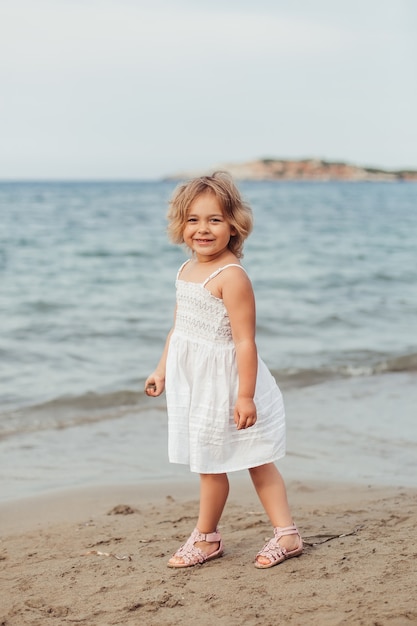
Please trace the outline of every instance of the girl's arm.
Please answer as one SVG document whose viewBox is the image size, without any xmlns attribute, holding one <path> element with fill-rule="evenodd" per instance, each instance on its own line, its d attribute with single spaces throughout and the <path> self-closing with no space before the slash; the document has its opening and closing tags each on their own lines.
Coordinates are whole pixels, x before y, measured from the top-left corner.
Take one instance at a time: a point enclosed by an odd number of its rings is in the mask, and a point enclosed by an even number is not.
<svg viewBox="0 0 417 626">
<path fill-rule="evenodd" d="M 162 394 L 165 388 L 165 384 L 166 364 L 169 345 L 170 339 L 173 331 L 173 327 L 168 334 L 163 352 L 159 362 L 156 368 L 152 374 L 146 379 L 145 386 L 145 393 L 149 396 L 156 397 Z M 174 325 L 175 323 L 175 315 L 174 317 Z"/>
<path fill-rule="evenodd" d="M 256 318 L 254 294 L 250 280 L 242 270 L 238 269 L 224 273 L 225 279 L 222 288 L 222 297 L 229 316 L 236 353 L 239 382 L 238 395 L 234 413 L 234 419 L 238 429 L 245 429 L 255 424 L 257 418 L 254 400 L 258 363 L 258 358 L 255 337 Z"/>
</svg>

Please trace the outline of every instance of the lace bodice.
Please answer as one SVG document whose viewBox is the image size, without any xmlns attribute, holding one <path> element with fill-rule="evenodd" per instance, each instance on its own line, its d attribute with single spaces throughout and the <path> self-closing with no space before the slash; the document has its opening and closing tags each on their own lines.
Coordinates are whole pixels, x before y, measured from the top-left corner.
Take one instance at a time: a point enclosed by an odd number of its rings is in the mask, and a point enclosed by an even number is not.
<svg viewBox="0 0 417 626">
<path fill-rule="evenodd" d="M 177 292 L 177 307 L 175 331 L 196 341 L 200 340 L 218 344 L 233 346 L 233 341 L 229 317 L 222 299 L 215 297 L 206 287 L 207 283 L 228 267 L 238 267 L 245 272 L 247 271 L 239 264 L 231 263 L 217 269 L 201 283 L 188 282 L 179 278 L 183 268 L 190 261 L 186 261 L 180 268 L 177 274 L 176 286 Z"/>
<path fill-rule="evenodd" d="M 226 308 L 222 300 L 214 296 L 205 288 L 204 284 L 188 282 L 178 279 L 176 280 L 177 293 L 177 307 L 175 331 L 190 338 L 224 344 L 227 343 L 233 344 L 230 323 Z"/>
</svg>

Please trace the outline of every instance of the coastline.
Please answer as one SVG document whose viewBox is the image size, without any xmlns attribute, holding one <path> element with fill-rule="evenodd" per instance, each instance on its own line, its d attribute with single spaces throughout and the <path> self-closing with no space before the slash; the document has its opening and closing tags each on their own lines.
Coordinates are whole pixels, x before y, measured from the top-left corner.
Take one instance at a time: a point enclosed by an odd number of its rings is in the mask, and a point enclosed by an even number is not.
<svg viewBox="0 0 417 626">
<path fill-rule="evenodd" d="M 325 382 L 307 387 L 283 390 L 287 419 L 287 455 L 277 463 L 286 480 L 303 480 L 307 478 L 317 481 L 371 485 L 415 487 L 415 452 L 417 448 L 417 435 L 415 425 L 415 407 L 417 403 L 417 376 L 415 372 L 399 372 Z M 83 424 L 64 429 L 58 428 L 25 433 L 0 440 L 1 503 L 73 488 L 124 485 L 167 483 L 172 482 L 190 484 L 195 479 L 186 466 L 169 464 L 167 449 L 167 418 L 163 401 L 153 403 L 149 401 L 139 411 L 130 410 L 119 418 Z"/>
<path fill-rule="evenodd" d="M 290 181 L 329 182 L 333 181 L 356 182 L 417 182 L 417 171 L 410 169 L 388 170 L 380 167 L 359 165 L 342 161 L 331 161 L 318 158 L 291 159 L 275 158 L 258 158 L 247 162 L 218 164 L 210 169 L 199 171 L 186 171 L 167 176 L 162 180 L 175 181 L 191 178 L 195 176 L 207 175 L 216 170 L 226 170 L 237 180 L 244 181 Z"/>
<path fill-rule="evenodd" d="M 0 509 L 2 601 L 0 623 L 10 626 L 57 624 L 81 623 L 90 626 L 113 624 L 177 625 L 197 622 L 203 625 L 277 624 L 278 616 L 280 623 L 302 625 L 368 624 L 371 615 L 373 623 L 394 624 L 416 623 L 417 618 L 414 597 L 417 575 L 414 565 L 416 554 L 410 540 L 417 522 L 417 490 L 412 488 L 371 486 L 338 483 L 287 481 L 288 492 L 295 519 L 305 541 L 304 554 L 269 570 L 259 571 L 253 567 L 253 558 L 271 531 L 249 478 L 231 478 L 231 492 L 220 525 L 225 545 L 225 554 L 221 559 L 185 570 L 170 570 L 165 563 L 193 529 L 198 507 L 198 481 L 147 484 L 72 489 L 0 504 Z"/>
</svg>

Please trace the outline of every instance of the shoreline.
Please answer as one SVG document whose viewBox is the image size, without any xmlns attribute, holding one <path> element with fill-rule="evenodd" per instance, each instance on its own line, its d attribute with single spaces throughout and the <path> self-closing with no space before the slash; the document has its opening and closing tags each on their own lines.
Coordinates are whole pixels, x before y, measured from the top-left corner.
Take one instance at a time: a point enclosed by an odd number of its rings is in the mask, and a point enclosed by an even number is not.
<svg viewBox="0 0 417 626">
<path fill-rule="evenodd" d="M 142 506 L 149 507 L 165 505 L 167 498 L 185 502 L 192 500 L 195 505 L 195 518 L 198 512 L 199 483 L 198 474 L 190 474 L 190 479 L 183 479 L 146 481 L 135 484 L 109 484 L 68 487 L 0 502 L 0 534 L 31 531 L 39 527 L 64 522 L 79 522 L 88 517 L 113 506 L 131 506 L 135 509 Z M 402 494 L 417 495 L 417 488 L 399 485 L 366 484 L 360 483 L 333 481 L 288 479 L 286 482 L 289 499 L 295 503 L 292 508 L 303 505 L 305 499 L 310 505 L 313 495 L 317 506 L 342 504 L 346 496 L 352 504 L 372 496 L 378 498 Z M 248 472 L 229 474 L 230 490 L 228 502 L 238 502 L 246 506 L 250 505 L 262 510 Z"/>
<path fill-rule="evenodd" d="M 417 375 L 413 372 L 357 378 L 346 381 L 330 381 L 308 387 L 284 391 L 287 420 L 287 454 L 277 464 L 286 481 L 309 479 L 342 484 L 414 487 L 417 434 L 415 423 L 415 408 L 417 401 Z M 127 485 L 179 482 L 191 484 L 194 479 L 187 466 L 170 464 L 168 460 L 167 416 L 164 407 L 159 405 L 144 411 L 131 411 L 117 419 L 78 425 L 65 429 L 55 429 L 26 433 L 0 441 L 1 503 L 37 495 L 86 486 L 99 489 L 101 485 Z"/>
<path fill-rule="evenodd" d="M 41 626 L 46 622 L 60 626 L 73 623 L 95 626 L 115 624 L 158 626 L 177 626 L 199 622 L 202 626 L 274 625 L 279 617 L 281 623 L 305 626 L 368 624 L 371 615 L 373 622 L 398 626 L 417 621 L 414 597 L 417 575 L 414 565 L 417 554 L 410 543 L 417 521 L 417 489 L 292 480 L 286 483 L 295 521 L 304 537 L 305 549 L 302 556 L 265 571 L 255 570 L 252 559 L 271 533 L 271 529 L 248 477 L 232 477 L 230 495 L 219 527 L 226 545 L 223 558 L 192 568 L 171 571 L 166 565 L 168 558 L 186 539 L 194 526 L 198 508 L 198 483 L 175 482 L 71 489 L 0 504 L 0 568 L 2 583 L 2 604 L 0 622 L 9 626 Z"/>
</svg>

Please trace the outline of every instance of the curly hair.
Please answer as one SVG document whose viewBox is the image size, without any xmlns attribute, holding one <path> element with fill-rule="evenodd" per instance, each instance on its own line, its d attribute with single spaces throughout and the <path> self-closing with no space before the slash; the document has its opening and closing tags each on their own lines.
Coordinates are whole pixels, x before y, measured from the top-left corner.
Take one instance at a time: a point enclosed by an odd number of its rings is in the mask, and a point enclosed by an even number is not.
<svg viewBox="0 0 417 626">
<path fill-rule="evenodd" d="M 168 236 L 173 243 L 180 244 L 184 243 L 183 233 L 189 210 L 191 205 L 198 196 L 208 193 L 212 194 L 217 198 L 226 219 L 235 230 L 235 234 L 231 236 L 228 247 L 237 258 L 243 258 L 243 243 L 253 229 L 253 219 L 251 207 L 244 201 L 231 176 L 227 172 L 217 171 L 211 175 L 198 177 L 179 185 L 175 190 L 171 199 L 167 216 L 168 222 Z"/>
</svg>

